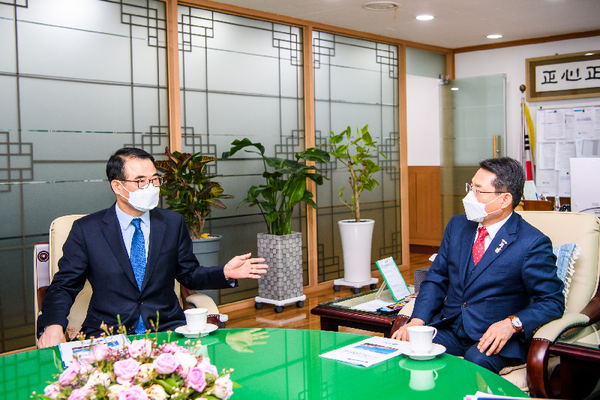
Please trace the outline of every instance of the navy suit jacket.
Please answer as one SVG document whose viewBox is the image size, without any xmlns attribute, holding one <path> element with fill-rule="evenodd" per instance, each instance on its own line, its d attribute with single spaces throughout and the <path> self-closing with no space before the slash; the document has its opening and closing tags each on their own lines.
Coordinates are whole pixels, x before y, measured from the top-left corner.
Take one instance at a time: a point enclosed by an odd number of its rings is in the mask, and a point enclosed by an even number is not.
<svg viewBox="0 0 600 400">
<path fill-rule="evenodd" d="M 564 308 L 563 284 L 556 274 L 556 258 L 553 253 L 550 239 L 524 220 L 514 212 L 496 235 L 469 278 L 465 283 L 466 270 L 470 261 L 478 224 L 468 220 L 464 214 L 454 216 L 448 224 L 438 254 L 421 286 L 412 316 L 423 320 L 426 324 L 438 327 L 448 327 L 461 315 L 465 331 L 472 340 L 478 341 L 492 324 L 515 314 L 522 321 L 524 330 L 518 334 L 514 334 L 501 351 L 500 355 L 526 360 L 530 340 L 538 327 L 562 316 Z"/>
<path fill-rule="evenodd" d="M 224 275 L 222 266 L 201 268 L 192 250 L 192 243 L 183 217 L 176 213 L 158 208 L 150 211 L 150 239 L 146 270 L 141 290 L 138 289 L 114 206 L 76 220 L 63 247 L 63 257 L 58 261 L 59 269 L 47 290 L 38 321 L 39 334 L 47 325 L 59 324 L 66 328 L 68 315 L 74 300 L 85 284 L 86 278 L 90 282 L 93 292 L 82 330 L 86 335 L 97 335 L 101 333 L 100 326 L 103 321 L 109 326 L 118 327 L 117 314 L 123 324 L 132 334 L 141 313 L 146 327 L 151 327 L 150 320 L 156 322 L 159 312 L 159 331 L 171 330 L 185 324 L 185 318 L 174 289 L 175 279 L 189 289 L 214 289 L 231 287 Z"/>
</svg>

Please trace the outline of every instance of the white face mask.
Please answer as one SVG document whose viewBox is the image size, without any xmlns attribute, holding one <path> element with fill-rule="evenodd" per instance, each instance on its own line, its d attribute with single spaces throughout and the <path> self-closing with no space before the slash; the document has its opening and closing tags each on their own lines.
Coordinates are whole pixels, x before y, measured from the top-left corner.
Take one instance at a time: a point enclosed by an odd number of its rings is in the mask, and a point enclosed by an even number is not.
<svg viewBox="0 0 600 400">
<path fill-rule="evenodd" d="M 480 203 L 477 199 L 472 190 L 462 199 L 465 210 L 466 216 L 468 220 L 480 223 L 489 215 L 493 214 L 502 210 L 501 208 L 491 213 L 487 213 L 485 209 L 487 205 L 497 200 L 501 195 L 497 197 L 493 200 L 487 203 Z"/>
<path fill-rule="evenodd" d="M 138 189 L 137 191 L 131 192 L 128 191 L 121 182 L 119 182 L 123 187 L 129 194 L 129 199 L 126 198 L 132 207 L 139 211 L 144 212 L 149 211 L 155 208 L 158 204 L 160 191 L 159 187 L 154 185 L 150 183 L 147 187 Z M 126 197 L 118 193 L 120 195 L 124 198 Z"/>
</svg>

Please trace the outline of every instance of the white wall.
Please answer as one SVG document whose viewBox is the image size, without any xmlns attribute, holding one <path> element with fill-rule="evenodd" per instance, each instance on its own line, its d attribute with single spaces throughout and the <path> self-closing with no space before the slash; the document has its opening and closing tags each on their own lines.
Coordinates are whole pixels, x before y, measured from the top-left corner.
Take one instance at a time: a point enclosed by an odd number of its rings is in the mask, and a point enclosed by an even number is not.
<svg viewBox="0 0 600 400">
<path fill-rule="evenodd" d="M 407 161 L 409 166 L 440 166 L 440 144 L 441 140 L 440 127 L 440 112 L 438 79 L 411 75 L 407 75 L 407 141 L 408 157 Z"/>
<path fill-rule="evenodd" d="M 507 155 L 520 160 L 521 154 L 521 134 L 520 111 L 521 93 L 518 86 L 526 83 L 526 68 L 525 59 L 530 58 L 572 53 L 595 50 L 600 50 L 600 36 L 568 40 L 538 44 L 456 54 L 455 59 L 456 78 L 461 78 L 505 73 L 507 77 Z M 600 97 L 575 100 L 532 102 L 528 104 L 535 122 L 535 114 L 534 110 L 540 108 L 594 105 L 600 104 Z M 409 153 L 410 151 L 410 137 L 409 139 Z"/>
</svg>

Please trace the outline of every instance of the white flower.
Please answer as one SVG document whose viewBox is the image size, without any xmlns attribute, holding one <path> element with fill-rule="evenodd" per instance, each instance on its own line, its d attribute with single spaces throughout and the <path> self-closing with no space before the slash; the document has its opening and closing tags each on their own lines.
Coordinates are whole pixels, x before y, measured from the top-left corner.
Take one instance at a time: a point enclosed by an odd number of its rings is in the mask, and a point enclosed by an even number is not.
<svg viewBox="0 0 600 400">
<path fill-rule="evenodd" d="M 111 400 L 118 400 L 118 396 L 119 392 L 129 386 L 130 385 L 124 385 L 117 384 L 110 386 L 108 389 L 108 399 Z"/>
<path fill-rule="evenodd" d="M 111 378 L 110 374 L 106 373 L 102 373 L 102 372 L 98 370 L 94 370 L 90 376 L 89 376 L 88 380 L 83 388 L 87 388 L 91 390 L 95 388 L 99 384 L 103 385 L 104 387 L 108 387 L 111 382 Z"/>
<path fill-rule="evenodd" d="M 61 389 L 61 386 L 57 383 L 59 382 L 55 382 L 45 387 L 44 392 L 45 396 L 46 396 L 52 399 L 56 399 Z"/>
<path fill-rule="evenodd" d="M 154 371 L 154 367 L 153 364 L 147 363 L 149 364 L 142 364 L 140 367 L 139 371 L 134 379 L 138 382 L 144 382 L 150 379 L 150 374 Z"/>
<path fill-rule="evenodd" d="M 175 357 L 180 364 L 182 368 L 180 375 L 184 377 L 186 376 L 191 368 L 195 367 L 198 362 L 196 357 L 188 353 L 179 352 L 174 354 Z"/>
<path fill-rule="evenodd" d="M 232 388 L 233 384 L 230 378 L 229 374 L 217 379 L 214 384 L 215 396 L 223 400 L 229 399 L 233 393 Z"/>
<path fill-rule="evenodd" d="M 167 398 L 167 394 L 163 388 L 162 386 L 155 384 L 145 390 L 149 400 L 164 400 Z"/>
</svg>

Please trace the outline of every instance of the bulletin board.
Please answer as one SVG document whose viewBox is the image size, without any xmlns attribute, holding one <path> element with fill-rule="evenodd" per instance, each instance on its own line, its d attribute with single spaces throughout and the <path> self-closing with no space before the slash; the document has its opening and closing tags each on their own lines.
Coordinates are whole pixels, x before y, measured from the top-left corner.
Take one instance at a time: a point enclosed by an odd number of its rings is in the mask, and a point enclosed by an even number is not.
<svg viewBox="0 0 600 400">
<path fill-rule="evenodd" d="M 593 106 L 566 108 L 541 108 L 537 110 L 535 138 L 536 187 L 537 191 L 547 197 L 571 197 L 570 159 L 574 157 L 600 157 L 600 104 Z"/>
</svg>

